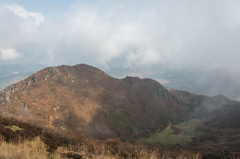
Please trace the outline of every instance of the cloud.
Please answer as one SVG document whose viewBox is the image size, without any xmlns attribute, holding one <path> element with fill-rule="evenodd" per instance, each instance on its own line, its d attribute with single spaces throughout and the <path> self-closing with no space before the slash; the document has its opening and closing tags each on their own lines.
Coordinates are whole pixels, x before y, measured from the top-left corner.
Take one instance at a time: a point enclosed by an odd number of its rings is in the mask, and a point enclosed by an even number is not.
<svg viewBox="0 0 240 159">
<path fill-rule="evenodd" d="M 195 68 L 210 69 L 220 68 L 228 71 L 239 72 L 240 64 L 238 61 L 240 48 L 239 44 L 240 38 L 240 15 L 240 1 L 228 1 L 222 0 L 208 2 L 204 1 L 192 1 L 188 0 L 182 1 L 157 1 L 153 0 L 147 1 L 128 1 L 124 0 L 120 1 L 104 0 L 95 2 L 91 1 L 86 2 L 81 0 L 64 11 L 53 19 L 44 20 L 44 13 L 32 12 L 27 10 L 19 4 L 14 4 L 0 7 L 0 21 L 2 25 L 0 44 L 2 48 L 15 48 L 21 52 L 22 56 L 30 61 L 39 62 L 49 65 L 86 63 L 107 69 L 119 67 L 120 68 L 136 70 L 140 68 L 144 71 L 163 67 L 177 69 Z"/>
<path fill-rule="evenodd" d="M 56 64 L 61 63 L 75 63 L 86 62 L 92 64 L 103 66 L 110 67 L 118 61 L 119 67 L 132 69 L 141 67 L 146 68 L 156 67 L 156 65 L 175 68 L 200 67 L 205 69 L 220 68 L 230 70 L 235 70 L 240 67 L 238 60 L 240 57 L 237 53 L 240 49 L 238 43 L 240 35 L 239 29 L 240 25 L 239 20 L 240 11 L 238 10 L 239 2 L 219 1 L 213 1 L 208 3 L 203 1 L 199 2 L 185 1 L 181 2 L 177 1 L 149 1 L 149 3 L 141 0 L 137 6 L 133 0 L 127 6 L 127 1 L 116 2 L 114 1 L 102 1 L 89 5 L 82 5 L 80 0 L 80 4 L 67 11 L 59 20 L 58 23 L 52 22 L 51 23 L 55 30 L 51 30 L 52 42 L 51 50 L 54 57 L 51 62 Z"/>
<path fill-rule="evenodd" d="M 10 48 L 6 49 L 4 49 L 0 50 L 0 60 L 6 61 L 15 59 L 21 57 L 20 53 L 18 52 L 14 49 Z"/>
<path fill-rule="evenodd" d="M 44 17 L 41 13 L 31 12 L 30 12 L 25 9 L 24 8 L 23 6 L 16 4 L 11 4 L 13 5 L 8 5 L 7 8 L 11 11 L 13 12 L 20 17 L 26 19 L 30 18 L 34 18 L 37 26 L 38 24 L 39 26 L 40 22 L 43 22 L 44 21 Z"/>
<path fill-rule="evenodd" d="M 46 45 L 44 46 L 41 44 L 44 43 L 39 40 L 39 35 L 45 34 L 45 39 L 47 38 L 46 36 L 46 32 L 44 31 L 45 32 L 40 31 L 40 28 L 44 22 L 44 18 L 42 14 L 40 13 L 30 12 L 23 8 L 23 6 L 16 4 L 12 4 L 10 5 L 0 5 L 0 22 L 1 26 L 0 33 L 1 37 L 0 38 L 0 48 L 4 49 L 5 48 L 13 48 L 19 52 L 21 52 L 22 59 L 25 59 L 22 61 L 35 62 L 33 63 L 38 62 L 34 59 L 39 59 L 40 55 L 41 56 L 37 50 L 41 51 L 46 49 Z M 4 57 L 7 56 L 11 56 L 9 55 L 4 55 Z"/>
</svg>

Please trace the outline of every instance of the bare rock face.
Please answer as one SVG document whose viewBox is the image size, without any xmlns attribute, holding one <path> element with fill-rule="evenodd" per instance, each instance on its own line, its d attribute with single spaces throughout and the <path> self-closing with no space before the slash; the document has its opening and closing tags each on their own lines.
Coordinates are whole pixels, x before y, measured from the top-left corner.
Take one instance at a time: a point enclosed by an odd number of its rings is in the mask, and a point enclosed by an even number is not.
<svg viewBox="0 0 240 159">
<path fill-rule="evenodd" d="M 37 83 L 38 78 L 36 74 L 32 79 L 33 82 Z"/>
</svg>

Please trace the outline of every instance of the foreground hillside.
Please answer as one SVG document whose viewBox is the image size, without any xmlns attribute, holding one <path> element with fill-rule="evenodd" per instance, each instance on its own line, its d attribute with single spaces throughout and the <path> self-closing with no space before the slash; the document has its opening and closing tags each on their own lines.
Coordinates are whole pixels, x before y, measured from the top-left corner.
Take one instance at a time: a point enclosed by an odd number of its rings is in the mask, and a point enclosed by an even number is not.
<svg viewBox="0 0 240 159">
<path fill-rule="evenodd" d="M 0 118 L 0 159 L 26 159 L 30 158 L 41 159 L 51 159 L 49 158 L 62 159 L 68 158 L 75 159 L 89 159 L 93 158 L 104 159 L 118 159 L 122 158 L 141 159 L 158 159 L 156 158 L 166 159 L 170 157 L 179 158 L 184 158 L 199 159 L 203 157 L 199 154 L 196 154 L 184 151 L 172 152 L 167 152 L 163 149 L 159 149 L 146 145 L 123 143 L 118 139 L 110 139 L 103 141 L 104 140 L 89 139 L 78 133 L 72 133 L 66 130 L 62 131 L 50 129 L 46 127 L 38 127 L 25 123 L 20 122 L 12 118 Z"/>
<path fill-rule="evenodd" d="M 165 146 L 157 144 L 143 144 L 134 143 L 136 144 L 124 143 L 115 137 L 115 139 L 99 140 L 87 138 L 81 134 L 59 129 L 53 129 L 46 127 L 38 127 L 18 121 L 13 118 L 4 118 L 0 117 L 0 134 L 1 138 L 0 143 L 0 157 L 5 159 L 35 158 L 39 159 L 46 158 L 63 158 L 83 159 L 94 158 L 105 159 L 109 158 L 114 159 L 127 158 L 132 159 L 136 158 L 143 159 L 147 158 L 151 159 L 188 158 L 186 159 L 217 158 L 228 158 L 235 159 L 240 157 L 240 153 L 230 153 L 222 149 L 223 153 L 216 155 L 212 152 L 208 154 L 203 154 L 203 156 L 198 152 L 192 152 L 184 150 L 180 145 Z M 174 136 L 180 133 L 179 130 L 185 130 L 190 129 L 189 125 L 192 125 L 195 121 L 194 120 L 190 122 L 184 122 L 166 129 L 168 131 Z M 176 129 L 180 127 L 184 129 Z M 168 142 L 170 140 L 164 140 Z M 197 150 L 201 152 L 201 149 Z"/>
<path fill-rule="evenodd" d="M 35 126 L 20 122 L 12 118 L 0 118 L 0 134 L 1 138 L 0 145 L 0 158 L 12 159 L 35 158 L 39 159 L 48 158 L 59 158 L 57 159 L 72 158 L 78 159 L 87 158 L 103 158 L 101 159 L 110 158 L 149 158 L 153 159 L 157 158 L 157 152 L 153 150 L 148 150 L 142 146 L 138 145 L 123 144 L 120 140 L 116 139 L 110 139 L 106 141 L 102 141 L 87 139 L 82 135 L 78 133 L 72 133 L 68 131 L 61 131 L 61 133 L 58 131 L 46 128 L 35 127 Z"/>
</svg>

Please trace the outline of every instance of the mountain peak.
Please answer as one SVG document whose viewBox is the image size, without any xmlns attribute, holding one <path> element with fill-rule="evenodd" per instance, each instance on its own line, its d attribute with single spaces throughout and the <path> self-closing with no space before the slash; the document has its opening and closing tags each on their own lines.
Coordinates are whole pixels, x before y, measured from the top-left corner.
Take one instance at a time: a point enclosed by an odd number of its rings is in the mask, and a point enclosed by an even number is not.
<svg viewBox="0 0 240 159">
<path fill-rule="evenodd" d="M 164 128 L 171 121 L 180 120 L 181 116 L 179 109 L 187 109 L 188 105 L 171 95 L 161 84 L 154 80 L 146 78 L 141 80 L 139 77 L 132 77 L 128 76 L 122 79 L 117 79 L 112 77 L 95 67 L 84 64 L 72 66 L 61 65 L 63 66 L 48 67 L 38 72 L 31 75 L 27 78 L 6 88 L 0 92 L 0 99 L 1 111 L 3 115 L 15 117 L 28 122 L 34 120 L 51 127 L 59 126 L 68 129 L 81 132 L 90 136 L 97 136 L 101 138 L 111 137 L 115 137 L 121 134 L 129 135 L 130 134 L 149 134 L 145 130 L 150 129 L 153 131 L 158 128 Z"/>
</svg>

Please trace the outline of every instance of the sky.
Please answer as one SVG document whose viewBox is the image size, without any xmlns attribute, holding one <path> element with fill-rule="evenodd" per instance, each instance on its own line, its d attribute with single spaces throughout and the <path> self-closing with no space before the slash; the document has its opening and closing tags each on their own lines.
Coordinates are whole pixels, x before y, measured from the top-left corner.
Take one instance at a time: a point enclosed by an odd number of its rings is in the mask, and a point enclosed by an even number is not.
<svg viewBox="0 0 240 159">
<path fill-rule="evenodd" d="M 240 0 L 204 0 L 200 1 L 184 0 L 170 0 L 166 1 L 160 0 L 123 0 L 119 1 L 113 0 L 50 0 L 1 0 L 0 5 L 0 64 L 34 63 L 46 66 L 67 65 L 72 65 L 84 63 L 98 67 L 107 72 L 119 72 L 122 76 L 126 70 L 130 73 L 141 76 L 150 76 L 157 73 L 161 73 L 162 70 L 184 70 L 188 69 L 215 70 L 221 70 L 235 75 L 240 73 Z"/>
</svg>

